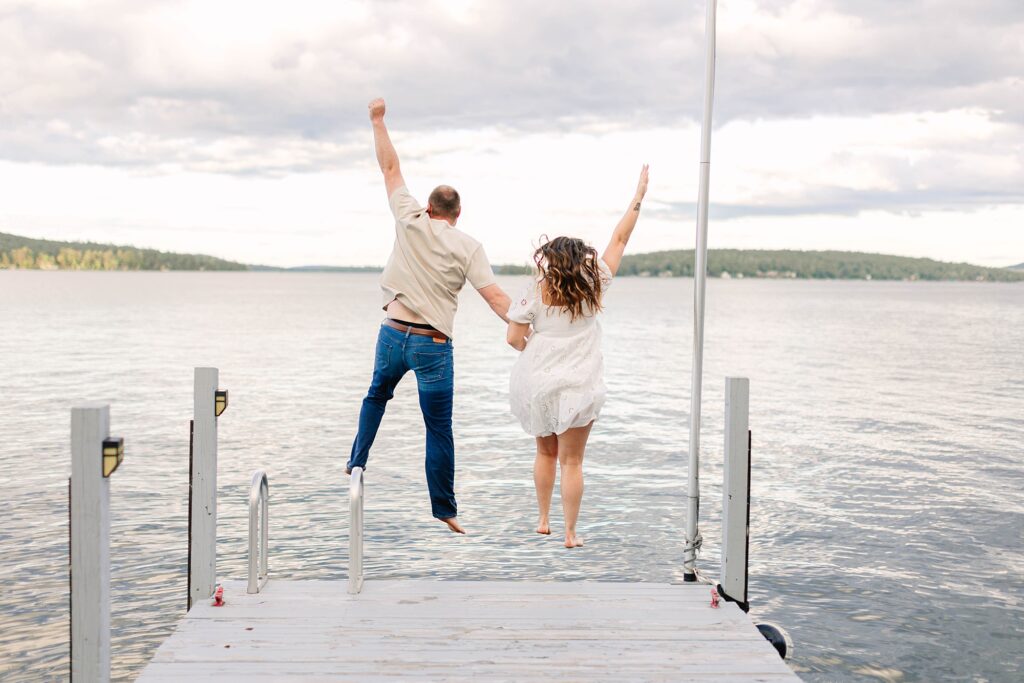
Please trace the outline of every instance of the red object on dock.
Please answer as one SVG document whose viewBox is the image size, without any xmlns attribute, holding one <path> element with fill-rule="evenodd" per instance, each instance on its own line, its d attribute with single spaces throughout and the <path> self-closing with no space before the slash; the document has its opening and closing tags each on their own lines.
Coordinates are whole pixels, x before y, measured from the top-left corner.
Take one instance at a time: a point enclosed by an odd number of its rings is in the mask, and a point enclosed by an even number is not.
<svg viewBox="0 0 1024 683">
<path fill-rule="evenodd" d="M 716 588 L 712 587 L 710 593 L 711 591 L 711 601 L 710 606 L 713 608 L 719 608 L 719 596 L 717 592 Z"/>
<path fill-rule="evenodd" d="M 220 607 L 225 605 L 223 598 L 223 585 L 218 584 L 215 591 L 213 595 L 213 600 L 212 605 Z"/>
</svg>

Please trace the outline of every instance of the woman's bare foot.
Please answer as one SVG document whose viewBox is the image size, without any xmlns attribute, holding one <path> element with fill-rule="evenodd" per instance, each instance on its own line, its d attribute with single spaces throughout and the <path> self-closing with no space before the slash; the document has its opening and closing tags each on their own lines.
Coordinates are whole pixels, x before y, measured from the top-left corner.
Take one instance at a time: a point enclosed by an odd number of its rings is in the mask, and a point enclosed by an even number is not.
<svg viewBox="0 0 1024 683">
<path fill-rule="evenodd" d="M 466 532 L 462 526 L 458 523 L 457 517 L 452 517 L 439 520 L 447 525 L 452 532 L 462 534 L 466 534 Z"/>
<path fill-rule="evenodd" d="M 545 519 L 541 519 L 538 523 L 536 530 L 536 533 L 546 535 L 550 535 L 551 533 L 549 521 Z"/>
<path fill-rule="evenodd" d="M 566 535 L 565 546 L 567 548 L 581 547 L 584 545 L 583 538 L 577 534 Z"/>
</svg>

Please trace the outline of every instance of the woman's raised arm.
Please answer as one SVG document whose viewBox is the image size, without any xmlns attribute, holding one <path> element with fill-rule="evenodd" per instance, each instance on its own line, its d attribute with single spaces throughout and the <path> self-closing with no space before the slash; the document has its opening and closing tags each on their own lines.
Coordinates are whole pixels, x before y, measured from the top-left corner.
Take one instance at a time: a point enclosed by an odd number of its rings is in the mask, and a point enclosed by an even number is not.
<svg viewBox="0 0 1024 683">
<path fill-rule="evenodd" d="M 625 213 L 615 228 L 610 241 L 602 257 L 614 276 L 617 273 L 624 251 L 638 218 L 642 201 L 647 191 L 648 179 L 648 165 L 645 164 L 641 171 L 635 195 Z"/>
</svg>

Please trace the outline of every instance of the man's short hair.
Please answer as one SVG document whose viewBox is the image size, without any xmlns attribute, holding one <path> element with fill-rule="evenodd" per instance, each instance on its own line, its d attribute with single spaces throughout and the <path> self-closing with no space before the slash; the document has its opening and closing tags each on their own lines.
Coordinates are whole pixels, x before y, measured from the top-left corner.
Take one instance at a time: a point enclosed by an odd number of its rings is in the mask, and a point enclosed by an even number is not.
<svg viewBox="0 0 1024 683">
<path fill-rule="evenodd" d="M 429 196 L 428 203 L 432 211 L 432 215 L 438 218 L 455 220 L 459 217 L 461 210 L 461 201 L 458 192 L 450 186 L 444 185 L 440 185 L 433 190 Z"/>
</svg>

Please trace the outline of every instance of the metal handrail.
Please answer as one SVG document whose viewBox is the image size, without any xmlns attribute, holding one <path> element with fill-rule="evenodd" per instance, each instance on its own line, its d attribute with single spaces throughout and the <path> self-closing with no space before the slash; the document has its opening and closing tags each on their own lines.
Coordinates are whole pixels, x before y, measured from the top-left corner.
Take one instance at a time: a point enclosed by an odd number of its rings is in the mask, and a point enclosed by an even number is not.
<svg viewBox="0 0 1024 683">
<path fill-rule="evenodd" d="M 268 510 L 269 488 L 267 474 L 262 470 L 258 470 L 253 473 L 249 497 L 249 537 L 248 560 L 248 582 L 247 593 L 259 593 L 268 580 Z M 259 559 L 257 563 L 257 550 Z M 257 548 L 257 536 L 259 537 Z"/>
<path fill-rule="evenodd" d="M 348 591 L 351 595 L 360 593 L 363 585 L 363 514 L 364 486 L 363 467 L 354 467 L 351 472 L 350 493 L 350 519 L 349 570 Z"/>
</svg>

